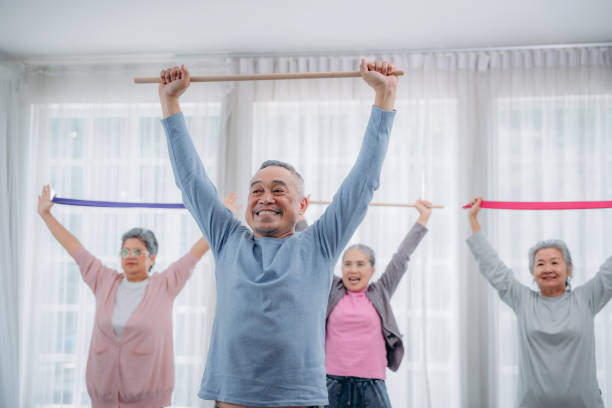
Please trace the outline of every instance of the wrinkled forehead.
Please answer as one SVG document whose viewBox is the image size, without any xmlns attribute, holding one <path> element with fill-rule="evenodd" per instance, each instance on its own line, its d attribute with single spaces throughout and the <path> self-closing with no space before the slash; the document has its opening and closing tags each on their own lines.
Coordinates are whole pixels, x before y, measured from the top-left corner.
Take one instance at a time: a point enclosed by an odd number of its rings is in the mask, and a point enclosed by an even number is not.
<svg viewBox="0 0 612 408">
<path fill-rule="evenodd" d="M 255 175 L 251 178 L 249 186 L 251 187 L 257 184 L 262 184 L 265 186 L 271 186 L 277 184 L 283 184 L 297 191 L 299 184 L 298 178 L 289 170 L 279 166 L 270 166 L 257 171 Z"/>
<path fill-rule="evenodd" d="M 553 247 L 549 247 L 551 248 L 542 248 L 540 249 L 536 252 L 534 257 L 536 261 L 541 260 L 563 259 L 564 261 L 564 257 L 562 251 L 557 248 Z"/>
</svg>

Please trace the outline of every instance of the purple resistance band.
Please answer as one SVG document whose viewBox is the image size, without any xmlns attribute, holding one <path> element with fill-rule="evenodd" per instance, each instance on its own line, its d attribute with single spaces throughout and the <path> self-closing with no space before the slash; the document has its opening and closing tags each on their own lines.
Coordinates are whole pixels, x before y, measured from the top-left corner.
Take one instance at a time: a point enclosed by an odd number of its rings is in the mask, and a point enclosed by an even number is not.
<svg viewBox="0 0 612 408">
<path fill-rule="evenodd" d="M 97 201 L 62 198 L 56 196 L 51 201 L 57 204 L 79 206 L 102 207 L 132 208 L 152 208 L 175 209 L 183 209 L 185 208 L 183 204 L 165 203 L 147 203 L 125 202 Z"/>
</svg>

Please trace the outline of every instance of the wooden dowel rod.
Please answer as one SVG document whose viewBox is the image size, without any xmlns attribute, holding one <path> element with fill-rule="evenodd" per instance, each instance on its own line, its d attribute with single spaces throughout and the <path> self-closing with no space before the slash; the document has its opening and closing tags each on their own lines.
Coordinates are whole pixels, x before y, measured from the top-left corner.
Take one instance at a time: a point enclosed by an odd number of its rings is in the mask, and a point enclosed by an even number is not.
<svg viewBox="0 0 612 408">
<path fill-rule="evenodd" d="M 397 207 L 414 208 L 416 204 L 394 203 L 393 203 L 372 202 L 368 204 L 371 206 L 393 207 Z M 323 205 L 328 205 L 332 203 L 329 201 L 318 201 L 313 200 L 309 201 L 310 204 Z M 432 205 L 432 208 L 444 208 L 444 206 L 440 205 Z"/>
<path fill-rule="evenodd" d="M 212 82 L 235 81 L 279 80 L 298 79 L 344 78 L 360 77 L 360 71 L 345 71 L 343 72 L 324 72 L 302 73 L 284 73 L 262 74 L 249 74 L 229 75 L 195 76 L 191 76 L 191 82 Z M 160 83 L 160 77 L 141 77 L 133 79 L 136 84 Z M 400 77 L 404 72 L 400 70 L 395 70 L 392 74 Z"/>
</svg>

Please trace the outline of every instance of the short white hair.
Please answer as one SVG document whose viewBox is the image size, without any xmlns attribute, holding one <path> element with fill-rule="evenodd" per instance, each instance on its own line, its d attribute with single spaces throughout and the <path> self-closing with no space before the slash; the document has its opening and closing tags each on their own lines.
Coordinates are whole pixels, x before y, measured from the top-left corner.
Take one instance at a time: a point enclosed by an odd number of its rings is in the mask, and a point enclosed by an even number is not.
<svg viewBox="0 0 612 408">
<path fill-rule="evenodd" d="M 565 242 L 561 240 L 553 239 L 546 240 L 540 241 L 533 246 L 529 250 L 529 266 L 531 274 L 533 274 L 535 262 L 535 257 L 538 251 L 542 249 L 554 248 L 560 251 L 569 269 L 573 268 L 572 258 L 569 250 Z"/>
</svg>

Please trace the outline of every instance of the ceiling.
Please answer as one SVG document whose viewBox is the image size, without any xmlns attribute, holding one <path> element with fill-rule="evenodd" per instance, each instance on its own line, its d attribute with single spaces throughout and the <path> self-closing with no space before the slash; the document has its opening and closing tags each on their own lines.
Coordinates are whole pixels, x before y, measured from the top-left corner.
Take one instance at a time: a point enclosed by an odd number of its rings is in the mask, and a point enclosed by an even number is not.
<svg viewBox="0 0 612 408">
<path fill-rule="evenodd" d="M 108 0 L 104 1 L 74 0 L 33 1 L 29 0 L 0 0 L 0 56 L 18 58 L 74 57 L 110 55 L 175 55 L 225 54 L 256 55 L 273 53 L 290 54 L 406 50 L 475 48 L 612 42 L 612 0 L 471 0 L 431 0 L 427 1 L 395 0 L 370 1 L 358 0 L 298 1 L 288 0 L 169 1 L 149 0 Z"/>
</svg>

